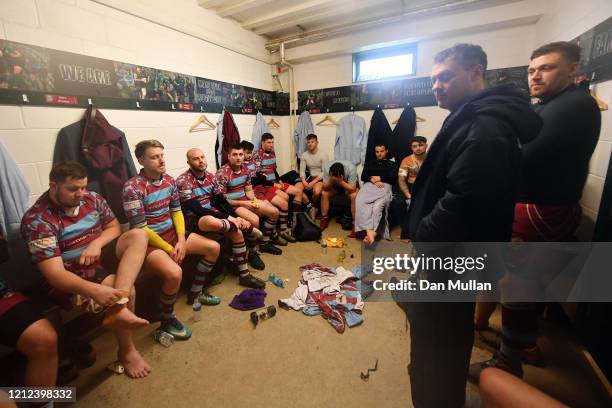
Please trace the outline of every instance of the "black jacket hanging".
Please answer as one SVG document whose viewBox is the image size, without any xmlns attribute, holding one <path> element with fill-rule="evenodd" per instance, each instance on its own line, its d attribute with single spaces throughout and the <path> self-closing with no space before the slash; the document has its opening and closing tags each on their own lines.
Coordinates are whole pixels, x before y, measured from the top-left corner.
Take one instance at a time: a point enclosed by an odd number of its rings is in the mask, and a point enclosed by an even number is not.
<svg viewBox="0 0 612 408">
<path fill-rule="evenodd" d="M 392 140 L 392 144 L 390 147 L 390 152 L 389 156 L 395 157 L 395 162 L 400 163 L 406 157 L 412 154 L 410 143 L 411 139 L 415 136 L 416 126 L 416 113 L 412 106 L 408 105 L 403 111 L 393 131 Z"/>
<path fill-rule="evenodd" d="M 371 121 L 370 129 L 369 129 L 367 146 L 366 150 L 365 161 L 375 160 L 375 148 L 376 144 L 383 143 L 389 148 L 393 136 L 391 128 L 385 115 L 382 109 L 379 106 L 374 112 Z M 392 154 L 388 154 L 386 158 L 393 158 Z"/>
</svg>

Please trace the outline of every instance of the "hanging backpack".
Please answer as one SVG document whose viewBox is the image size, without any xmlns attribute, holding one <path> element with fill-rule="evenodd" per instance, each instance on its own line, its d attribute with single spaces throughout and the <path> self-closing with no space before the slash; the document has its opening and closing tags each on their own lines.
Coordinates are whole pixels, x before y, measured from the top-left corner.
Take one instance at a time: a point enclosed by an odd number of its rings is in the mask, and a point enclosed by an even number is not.
<svg viewBox="0 0 612 408">
<path fill-rule="evenodd" d="M 298 213 L 296 215 L 295 228 L 294 226 L 293 236 L 299 241 L 315 241 L 320 239 L 321 235 L 321 231 L 319 227 L 304 213 Z"/>
</svg>

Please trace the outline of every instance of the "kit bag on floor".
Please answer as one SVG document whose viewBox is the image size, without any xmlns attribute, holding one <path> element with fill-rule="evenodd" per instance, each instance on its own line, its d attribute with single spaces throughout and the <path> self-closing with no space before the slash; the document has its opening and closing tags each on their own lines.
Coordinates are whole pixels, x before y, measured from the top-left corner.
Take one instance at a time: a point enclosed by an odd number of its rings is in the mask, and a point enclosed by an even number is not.
<svg viewBox="0 0 612 408">
<path fill-rule="evenodd" d="M 315 241 L 321 238 L 321 233 L 320 229 L 306 214 L 302 213 L 297 213 L 296 216 L 295 229 L 294 227 L 293 236 L 299 241 Z"/>
</svg>

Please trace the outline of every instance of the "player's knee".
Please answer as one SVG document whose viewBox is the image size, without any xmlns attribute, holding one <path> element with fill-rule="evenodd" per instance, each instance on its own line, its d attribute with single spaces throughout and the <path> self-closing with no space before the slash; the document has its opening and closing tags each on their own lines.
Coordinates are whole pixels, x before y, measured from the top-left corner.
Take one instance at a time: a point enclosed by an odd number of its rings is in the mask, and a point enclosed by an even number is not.
<svg viewBox="0 0 612 408">
<path fill-rule="evenodd" d="M 25 342 L 27 345 L 23 351 L 28 357 L 49 357 L 57 354 L 57 334 L 52 325 L 47 320 L 43 320 L 43 322 L 36 322 L 36 329 L 27 332 Z"/>
</svg>

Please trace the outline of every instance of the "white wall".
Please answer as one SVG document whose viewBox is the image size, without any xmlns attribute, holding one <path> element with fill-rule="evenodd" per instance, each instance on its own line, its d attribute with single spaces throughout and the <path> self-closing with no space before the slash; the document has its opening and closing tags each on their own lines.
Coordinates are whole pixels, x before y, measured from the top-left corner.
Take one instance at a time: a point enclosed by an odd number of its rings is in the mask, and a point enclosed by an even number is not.
<svg viewBox="0 0 612 408">
<path fill-rule="evenodd" d="M 480 44 L 488 55 L 488 64 L 490 69 L 522 65 L 526 65 L 529 60 L 535 27 L 531 25 L 524 25 L 516 27 L 505 28 L 477 33 L 472 33 L 449 37 L 439 37 L 418 43 L 417 70 L 417 77 L 428 76 L 433 66 L 433 59 L 436 53 L 457 43 L 464 42 Z M 352 85 L 352 54 L 343 54 L 338 56 L 305 62 L 295 66 L 295 83 L 297 91 L 349 85 Z M 414 110 L 427 121 L 417 123 L 417 134 L 426 137 L 429 143 L 433 141 L 442 123 L 448 112 L 436 107 L 419 107 Z M 321 148 L 333 158 L 333 148 L 335 137 L 335 128 L 315 126 L 315 131 L 319 137 Z M 402 109 L 386 109 L 385 114 L 390 124 L 401 116 Z M 356 113 L 364 118 L 369 126 L 373 111 L 362 111 Z M 325 115 L 312 115 L 313 123 L 317 123 Z M 331 115 L 339 120 L 346 113 L 335 113 Z"/>
<path fill-rule="evenodd" d="M 384 27 L 364 33 L 358 33 L 331 40 L 324 44 L 315 44 L 299 47 L 291 52 L 300 62 L 295 67 L 295 82 L 297 91 L 348 85 L 352 84 L 352 52 L 365 48 L 367 39 L 378 44 L 397 42 L 402 38 L 416 37 L 414 27 L 422 27 L 428 37 L 418 42 L 417 76 L 427 76 L 432 68 L 434 54 L 459 42 L 479 43 L 488 54 L 489 69 L 528 64 L 531 51 L 538 46 L 551 41 L 570 40 L 612 16 L 612 0 L 593 0 L 578 2 L 566 0 L 548 0 L 537 2 L 525 1 L 497 7 L 482 11 L 465 13 L 464 22 L 452 22 L 458 26 L 449 32 L 449 25 L 434 24 L 438 19 L 451 20 L 452 16 L 427 19 L 405 26 L 404 37 L 394 27 Z M 606 110 L 602 115 L 602 127 L 600 139 L 590 164 L 590 170 L 581 201 L 584 213 L 583 223 L 579 229 L 580 239 L 590 240 L 598 212 L 612 145 L 612 113 Z M 448 112 L 435 107 L 415 108 L 418 115 L 426 119 L 425 123 L 418 123 L 417 135 L 426 136 L 431 143 Z M 322 147 L 332 158 L 335 129 L 328 127 L 315 127 Z M 598 96 L 612 106 L 612 80 L 595 86 L 594 90 Z M 515 13 L 514 17 L 520 21 L 508 27 L 492 24 L 499 16 L 490 15 L 503 11 L 508 14 Z M 401 109 L 390 109 L 384 111 L 390 124 L 400 116 Z M 481 27 L 477 30 L 466 30 L 462 33 L 458 31 L 461 25 L 471 21 Z M 358 112 L 369 124 L 373 111 Z M 530 16 L 541 12 L 537 22 L 524 22 Z M 312 115 L 314 124 L 324 115 Z M 345 113 L 334 113 L 332 117 L 341 118 Z M 521 12 L 524 18 L 520 20 Z M 317 59 L 317 49 L 320 54 Z"/>
<path fill-rule="evenodd" d="M 102 4 L 87 0 L 1 0 L 0 5 L 0 38 L 71 52 L 169 70 L 269 90 L 273 88 L 269 63 L 259 60 L 265 57 L 264 39 L 198 6 L 196 0 L 173 0 L 171 8 L 165 0 L 104 1 L 114 7 L 124 6 L 129 12 L 140 11 L 150 20 L 175 25 L 182 33 L 133 16 Z M 24 173 L 32 192 L 31 201 L 46 190 L 55 141 L 59 129 L 82 118 L 84 110 L 75 108 L 0 106 L 0 143 L 5 145 Z M 213 153 L 216 132 L 188 133 L 199 113 L 114 110 L 101 110 L 110 123 L 125 131 L 131 147 L 144 138 L 158 138 L 166 147 L 166 155 L 170 174 L 177 175 L 185 166 L 184 151 L 194 146 L 202 147 L 214 169 Z M 253 115 L 234 115 L 242 137 L 249 140 L 255 118 Z M 280 149 L 288 147 L 282 136 L 288 133 L 288 118 L 276 119 L 283 126 L 275 131 Z M 234 44 L 239 53 L 196 38 L 188 33 L 195 33 L 204 37 L 215 35 L 214 41 Z M 249 46 L 254 57 L 243 55 L 239 49 Z M 218 114 L 206 114 L 215 124 Z"/>
</svg>

